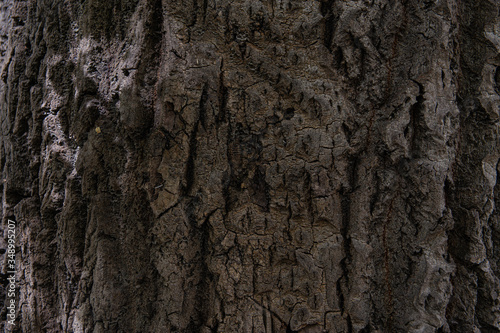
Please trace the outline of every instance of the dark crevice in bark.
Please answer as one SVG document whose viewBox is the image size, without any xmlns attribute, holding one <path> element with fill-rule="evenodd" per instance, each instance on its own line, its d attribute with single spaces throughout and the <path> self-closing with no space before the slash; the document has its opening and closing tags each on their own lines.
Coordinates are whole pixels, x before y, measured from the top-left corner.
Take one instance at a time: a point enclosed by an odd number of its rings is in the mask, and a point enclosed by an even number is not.
<svg viewBox="0 0 500 333">
<path fill-rule="evenodd" d="M 495 72 L 494 78 L 495 84 L 495 89 L 498 95 L 499 94 L 500 96 L 500 66 L 497 66 Z"/>
<path fill-rule="evenodd" d="M 371 195 L 370 200 L 370 213 L 372 216 L 374 212 L 377 204 L 379 203 L 380 199 L 380 183 L 381 181 L 379 176 L 376 172 L 374 176 L 375 182 L 375 190 L 373 194 Z"/>
<path fill-rule="evenodd" d="M 14 206 L 21 202 L 22 200 L 31 197 L 27 194 L 21 189 L 16 188 L 8 187 L 6 191 L 5 192 L 5 200 L 6 204 L 8 204 Z"/>
<path fill-rule="evenodd" d="M 203 22 L 204 24 L 206 23 L 206 19 L 208 6 L 208 0 L 203 0 L 202 9 Z"/>
<path fill-rule="evenodd" d="M 336 291 L 339 298 L 339 307 L 342 314 L 345 312 L 345 298 L 344 294 L 342 290 L 343 286 L 342 285 L 342 281 L 341 281 L 343 276 L 337 280 L 336 283 Z M 347 269 L 346 265 L 342 262 L 341 261 L 342 266 L 341 266 L 344 273 Z"/>
<path fill-rule="evenodd" d="M 349 189 L 348 189 L 350 193 L 354 192 L 357 188 L 357 184 L 358 182 L 357 177 L 358 169 L 361 157 L 357 155 L 350 157 L 349 161 L 347 173 L 349 185 Z"/>
<path fill-rule="evenodd" d="M 347 333 L 354 333 L 352 320 L 350 315 L 347 315 Z"/>
<path fill-rule="evenodd" d="M 311 224 L 314 224 L 314 218 L 313 197 L 311 185 L 311 174 L 308 172 L 306 172 L 305 177 L 304 192 L 305 192 L 308 217 L 311 219 Z"/>
<path fill-rule="evenodd" d="M 342 129 L 345 135 L 347 141 L 349 145 L 351 144 L 352 136 L 353 136 L 353 132 L 345 122 L 343 122 L 342 125 Z"/>
<path fill-rule="evenodd" d="M 195 162 L 197 154 L 197 143 L 199 127 L 202 126 L 204 129 L 206 126 L 206 105 L 208 96 L 207 93 L 207 86 L 204 86 L 201 96 L 199 104 L 198 113 L 198 118 L 194 126 L 190 135 L 188 159 L 187 159 L 185 175 L 185 185 L 182 191 L 183 195 L 189 195 L 193 186 L 195 178 Z"/>
<path fill-rule="evenodd" d="M 350 211 L 351 207 L 350 198 L 350 193 L 346 188 L 341 188 L 340 194 L 341 196 L 342 222 L 342 228 L 340 232 L 343 238 L 343 243 L 344 257 L 341 261 L 342 275 L 337 282 L 337 292 L 339 292 L 339 306 L 343 315 L 345 312 L 345 298 L 344 291 L 348 290 L 349 286 L 349 270 L 348 266 L 350 262 L 351 258 L 351 248 L 349 233 Z M 344 286 L 341 285 L 343 281 Z"/>
<path fill-rule="evenodd" d="M 156 68 L 158 66 L 161 58 L 161 50 L 163 35 L 163 28 L 164 16 L 163 9 L 162 0 L 148 0 L 149 11 L 149 16 L 145 23 L 146 33 L 146 37 L 144 45 L 144 50 L 149 51 L 148 56 L 142 59 L 145 63 L 145 66 L 153 64 Z M 156 71 L 152 71 L 155 78 L 157 78 Z"/>
<path fill-rule="evenodd" d="M 336 0 L 327 0 L 321 2 L 320 9 L 321 15 L 323 16 L 324 20 L 323 43 L 328 50 L 332 51 L 332 42 L 335 31 L 335 16 L 333 13 L 333 7 Z"/>
<path fill-rule="evenodd" d="M 334 51 L 332 51 L 333 57 L 333 64 L 336 69 L 340 71 L 345 75 L 347 74 L 347 70 L 346 66 L 347 66 L 344 58 L 344 54 L 341 47 L 336 47 Z"/>
<path fill-rule="evenodd" d="M 223 177 L 222 195 L 224 199 L 224 218 L 228 213 L 230 209 L 231 205 L 231 198 L 230 183 L 231 175 L 226 173 Z"/>
<path fill-rule="evenodd" d="M 226 121 L 226 112 L 228 96 L 228 91 L 227 87 L 225 87 L 224 82 L 224 78 L 223 63 L 224 59 L 222 58 L 221 57 L 220 64 L 219 75 L 217 95 L 219 108 L 217 117 L 216 118 L 216 123 L 220 124 Z"/>
<path fill-rule="evenodd" d="M 271 200 L 269 192 L 269 187 L 265 179 L 265 172 L 264 167 L 257 167 L 251 182 L 254 202 L 259 206 L 266 212 L 269 212 L 269 205 Z M 312 209 L 311 212 L 312 215 Z"/>
<path fill-rule="evenodd" d="M 201 332 L 204 327 L 215 328 L 207 325 L 212 313 L 212 305 L 211 303 L 213 291 L 214 277 L 208 266 L 209 261 L 213 251 L 213 247 L 210 241 L 210 225 L 208 221 L 215 210 L 208 213 L 203 223 L 197 220 L 194 212 L 200 204 L 199 199 L 195 197 L 191 199 L 186 209 L 187 214 L 191 229 L 191 237 L 195 242 L 199 244 L 199 254 L 196 260 L 196 265 L 194 272 L 200 279 L 199 283 L 195 286 L 196 290 L 196 296 L 194 301 L 196 302 L 195 313 L 191 314 L 191 319 L 187 327 L 187 331 L 192 332 Z M 219 322 L 215 319 L 213 324 L 217 326 Z"/>
<path fill-rule="evenodd" d="M 425 91 L 423 85 L 419 82 L 412 80 L 417 84 L 419 88 L 419 93 L 416 99 L 416 103 L 411 106 L 410 111 L 410 121 L 404 131 L 404 135 L 406 139 L 410 142 L 410 153 L 413 158 L 418 158 L 420 155 L 418 140 L 421 140 L 425 138 L 426 124 L 425 126 L 424 111 L 425 111 L 424 104 L 425 99 L 424 98 Z"/>
<path fill-rule="evenodd" d="M 206 131 L 206 116 L 207 112 L 208 92 L 208 88 L 206 83 L 202 89 L 202 91 L 199 104 L 199 122 Z"/>
<path fill-rule="evenodd" d="M 199 2 L 200 0 L 192 0 L 193 7 L 191 13 L 191 19 L 189 23 L 187 25 L 188 28 L 191 28 L 195 26 L 198 21 L 198 17 L 199 13 L 198 14 L 199 8 Z M 191 35 L 191 30 L 190 33 Z M 202 0 L 203 1 L 205 0 Z"/>
<path fill-rule="evenodd" d="M 341 234 L 343 238 L 344 257 L 341 262 L 342 272 L 343 272 L 342 276 L 344 280 L 346 291 L 348 288 L 349 279 L 348 274 L 348 265 L 351 259 L 350 246 L 351 248 L 349 232 L 350 212 L 351 207 L 350 198 L 350 192 L 343 187 L 340 192 L 341 198 L 342 220 L 342 225 Z M 341 304 L 344 304 L 344 297 L 343 293 L 339 295 Z M 343 307 L 341 311 L 344 311 Z"/>
<path fill-rule="evenodd" d="M 185 184 L 181 191 L 183 196 L 189 195 L 193 186 L 195 178 L 195 163 L 197 146 L 196 143 L 196 135 L 197 130 L 193 130 L 190 141 L 189 148 L 189 152 L 188 159 L 186 164 L 185 179 Z M 199 126 L 195 125 L 195 129 Z"/>
</svg>

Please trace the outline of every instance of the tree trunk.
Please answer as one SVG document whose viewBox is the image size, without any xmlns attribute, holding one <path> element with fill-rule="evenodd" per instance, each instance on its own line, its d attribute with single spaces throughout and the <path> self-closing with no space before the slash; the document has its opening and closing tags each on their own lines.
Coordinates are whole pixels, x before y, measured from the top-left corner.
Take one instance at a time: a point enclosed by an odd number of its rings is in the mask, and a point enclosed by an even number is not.
<svg viewBox="0 0 500 333">
<path fill-rule="evenodd" d="M 3 282 L 1 326 L 5 332 L 140 332 L 304 332 L 498 332 L 500 328 L 500 213 L 499 151 L 500 65 L 500 4 L 495 0 L 105 0 L 0 0 L 0 103 L 1 131 L 0 146 L 2 209 L 1 270 L 4 281 L 9 275 L 9 226 L 16 225 L 15 297 L 7 296 L 9 282 Z M 11 298 L 15 303 L 15 325 L 7 322 Z"/>
</svg>

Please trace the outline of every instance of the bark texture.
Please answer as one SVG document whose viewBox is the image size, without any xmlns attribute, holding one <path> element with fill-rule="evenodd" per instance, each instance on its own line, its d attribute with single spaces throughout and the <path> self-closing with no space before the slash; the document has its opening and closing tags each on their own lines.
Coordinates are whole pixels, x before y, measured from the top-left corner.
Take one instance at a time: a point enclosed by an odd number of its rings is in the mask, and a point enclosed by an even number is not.
<svg viewBox="0 0 500 333">
<path fill-rule="evenodd" d="M 0 0 L 0 153 L 2 213 L 1 262 L 6 262 L 7 218 L 17 221 L 17 325 L 0 324 L 4 332 L 118 332 L 293 332 L 308 333 L 333 332 L 498 332 L 500 328 L 500 190 L 499 173 L 500 43 L 500 3 L 493 0 L 61 0 Z"/>
</svg>

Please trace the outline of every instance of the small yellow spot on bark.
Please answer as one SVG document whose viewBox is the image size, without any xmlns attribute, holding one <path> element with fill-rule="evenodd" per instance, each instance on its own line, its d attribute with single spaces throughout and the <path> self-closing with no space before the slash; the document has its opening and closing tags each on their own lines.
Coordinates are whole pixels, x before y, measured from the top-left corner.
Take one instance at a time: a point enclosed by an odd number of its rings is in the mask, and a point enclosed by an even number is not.
<svg viewBox="0 0 500 333">
<path fill-rule="evenodd" d="M 100 127 L 96 127 L 95 130 L 95 131 L 97 134 L 101 133 L 101 131 Z"/>
</svg>

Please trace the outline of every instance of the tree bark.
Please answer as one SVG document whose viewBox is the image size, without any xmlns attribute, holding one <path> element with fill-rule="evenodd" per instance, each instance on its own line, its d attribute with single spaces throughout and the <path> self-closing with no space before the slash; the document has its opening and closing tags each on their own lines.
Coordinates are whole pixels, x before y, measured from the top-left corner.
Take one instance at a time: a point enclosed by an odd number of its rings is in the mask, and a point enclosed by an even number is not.
<svg viewBox="0 0 500 333">
<path fill-rule="evenodd" d="M 500 200 L 499 164 L 500 54 L 500 4 L 494 0 L 183 0 L 24 0 L 0 0 L 0 153 L 2 213 L 0 247 L 1 272 L 8 275 L 8 220 L 16 223 L 16 324 L 0 323 L 4 332 L 208 332 L 361 332 L 498 332 L 500 328 Z M 6 281 L 0 303 L 2 321 L 9 313 Z"/>
</svg>

